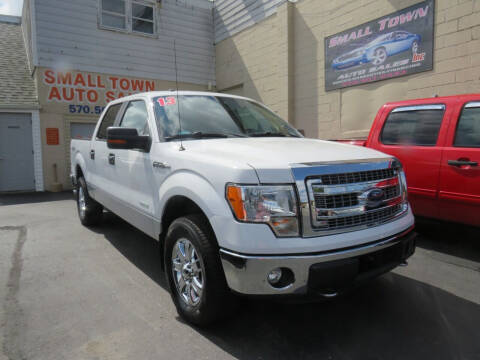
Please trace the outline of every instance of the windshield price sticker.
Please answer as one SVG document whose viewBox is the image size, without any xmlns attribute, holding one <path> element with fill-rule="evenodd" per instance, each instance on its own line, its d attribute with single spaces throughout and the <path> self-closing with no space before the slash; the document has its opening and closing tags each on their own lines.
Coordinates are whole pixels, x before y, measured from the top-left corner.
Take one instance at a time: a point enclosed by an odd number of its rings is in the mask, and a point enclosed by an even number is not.
<svg viewBox="0 0 480 360">
<path fill-rule="evenodd" d="M 175 105 L 176 103 L 176 98 L 174 97 L 161 97 L 157 99 L 158 104 L 163 107 L 166 106 Z"/>
</svg>

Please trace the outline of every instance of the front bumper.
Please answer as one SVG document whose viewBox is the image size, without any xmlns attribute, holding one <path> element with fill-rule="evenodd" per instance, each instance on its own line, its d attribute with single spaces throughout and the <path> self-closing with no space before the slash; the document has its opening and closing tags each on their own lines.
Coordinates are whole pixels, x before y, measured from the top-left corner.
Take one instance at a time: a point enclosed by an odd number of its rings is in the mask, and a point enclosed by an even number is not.
<svg viewBox="0 0 480 360">
<path fill-rule="evenodd" d="M 403 262 L 415 252 L 415 234 L 412 227 L 407 230 L 393 236 L 360 246 L 312 254 L 263 256 L 255 255 L 244 255 L 221 249 L 220 254 L 228 286 L 237 293 L 251 295 L 268 295 L 316 293 L 325 295 L 338 293 L 366 280 L 373 278 L 391 270 Z M 267 281 L 267 276 L 270 271 L 277 268 L 288 269 L 282 273 L 290 275 L 280 287 L 274 287 Z"/>
</svg>

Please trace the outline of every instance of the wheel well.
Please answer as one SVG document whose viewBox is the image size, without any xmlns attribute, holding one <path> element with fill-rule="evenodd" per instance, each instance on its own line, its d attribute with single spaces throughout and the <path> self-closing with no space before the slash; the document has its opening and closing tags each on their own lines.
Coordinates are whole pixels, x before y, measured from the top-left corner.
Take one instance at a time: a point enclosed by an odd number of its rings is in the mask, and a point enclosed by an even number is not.
<svg viewBox="0 0 480 360">
<path fill-rule="evenodd" d="M 76 175 L 76 179 L 81 178 L 79 177 L 84 177 L 83 172 L 79 164 L 78 166 L 77 164 L 75 174 Z"/>
<path fill-rule="evenodd" d="M 177 218 L 189 215 L 196 214 L 202 216 L 206 220 L 205 222 L 209 228 L 216 242 L 216 240 L 213 229 L 207 216 L 197 204 L 193 201 L 187 197 L 178 195 L 173 197 L 169 199 L 165 207 L 161 221 L 161 229 L 162 229 L 159 240 L 160 240 L 160 245 L 159 247 L 160 251 L 162 268 L 164 268 L 164 260 L 163 256 L 164 246 L 164 241 L 170 225 Z"/>
</svg>

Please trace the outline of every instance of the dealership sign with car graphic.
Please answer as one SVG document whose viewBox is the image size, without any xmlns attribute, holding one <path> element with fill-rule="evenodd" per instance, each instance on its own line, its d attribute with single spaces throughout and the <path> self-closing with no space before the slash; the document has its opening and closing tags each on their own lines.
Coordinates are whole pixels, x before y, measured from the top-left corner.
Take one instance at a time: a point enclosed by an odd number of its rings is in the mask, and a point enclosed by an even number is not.
<svg viewBox="0 0 480 360">
<path fill-rule="evenodd" d="M 325 38 L 325 87 L 327 91 L 412 74 L 433 69 L 433 37 L 434 15 L 434 0 L 429 0 L 399 11 L 337 34 Z"/>
</svg>

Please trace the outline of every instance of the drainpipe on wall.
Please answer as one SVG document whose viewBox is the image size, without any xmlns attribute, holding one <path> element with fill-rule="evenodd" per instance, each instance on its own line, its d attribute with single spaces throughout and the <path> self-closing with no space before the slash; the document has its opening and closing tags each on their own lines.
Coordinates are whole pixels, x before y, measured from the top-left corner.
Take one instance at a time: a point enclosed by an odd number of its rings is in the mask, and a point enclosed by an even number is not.
<svg viewBox="0 0 480 360">
<path fill-rule="evenodd" d="M 52 184 L 51 185 L 51 191 L 54 192 L 59 192 L 63 190 L 63 188 L 62 184 L 58 182 L 58 176 L 57 165 L 55 162 L 53 165 L 53 178 L 54 180 Z"/>
<path fill-rule="evenodd" d="M 295 126 L 294 97 L 294 16 L 295 6 L 294 2 L 288 1 L 279 7 L 277 11 L 279 35 L 279 80 L 280 98 L 282 101 L 283 106 L 280 110 L 280 116 L 288 120 L 291 125 Z"/>
</svg>

